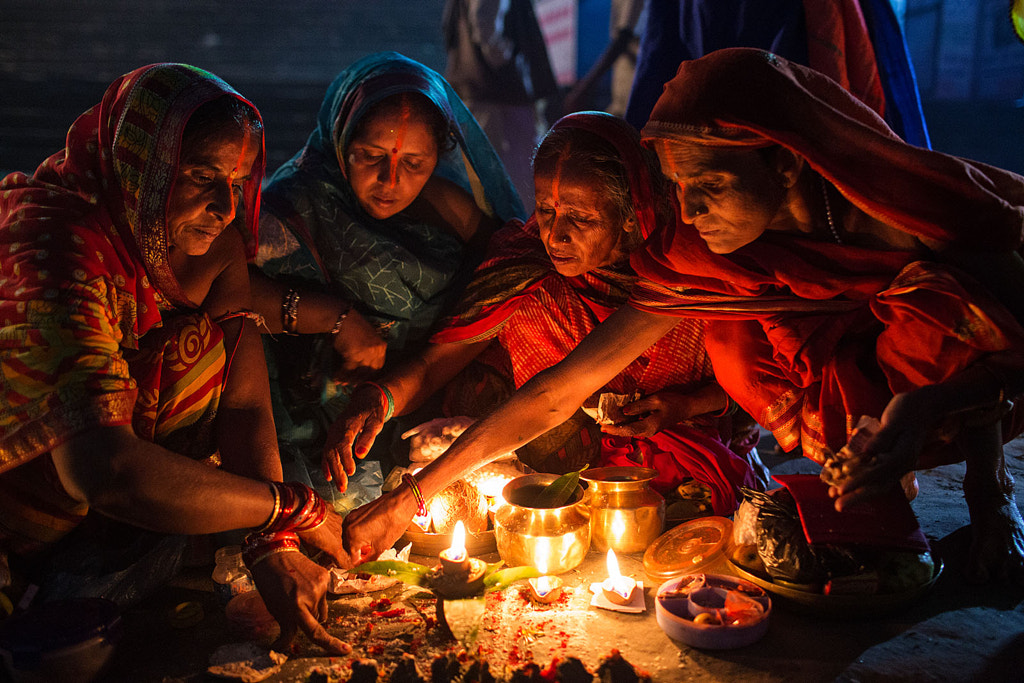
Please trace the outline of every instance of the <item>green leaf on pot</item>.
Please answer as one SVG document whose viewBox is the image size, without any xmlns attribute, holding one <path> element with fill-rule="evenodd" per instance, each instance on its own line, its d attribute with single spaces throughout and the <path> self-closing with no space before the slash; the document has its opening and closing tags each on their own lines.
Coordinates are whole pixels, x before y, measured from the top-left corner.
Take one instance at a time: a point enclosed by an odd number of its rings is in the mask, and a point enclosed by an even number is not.
<svg viewBox="0 0 1024 683">
<path fill-rule="evenodd" d="M 585 465 L 581 470 L 567 473 L 560 476 L 549 484 L 538 494 L 535 506 L 539 508 L 555 508 L 564 506 L 570 499 L 578 487 L 581 473 L 589 466 Z"/>
<path fill-rule="evenodd" d="M 415 563 L 393 560 L 373 561 L 362 564 L 350 570 L 349 573 L 359 573 L 380 575 L 395 578 L 408 584 L 419 586 L 425 585 L 425 577 L 429 571 L 428 567 Z"/>
</svg>

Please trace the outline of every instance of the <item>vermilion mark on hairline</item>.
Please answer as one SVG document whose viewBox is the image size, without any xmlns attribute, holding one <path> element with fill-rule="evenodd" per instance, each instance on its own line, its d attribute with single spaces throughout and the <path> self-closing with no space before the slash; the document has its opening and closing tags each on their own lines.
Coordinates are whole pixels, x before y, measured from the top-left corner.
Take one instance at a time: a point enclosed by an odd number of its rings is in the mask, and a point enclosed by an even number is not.
<svg viewBox="0 0 1024 683">
<path fill-rule="evenodd" d="M 239 157 L 231 173 L 232 182 L 238 175 L 240 171 L 244 171 L 243 166 L 246 160 L 248 153 L 248 149 L 251 143 L 251 137 L 246 129 L 243 133 Z M 231 193 L 232 213 L 234 213 L 235 208 L 235 200 L 233 188 Z"/>
<path fill-rule="evenodd" d="M 564 156 L 560 155 L 556 161 L 554 171 L 552 178 L 551 191 L 551 195 L 554 207 L 557 208 L 560 206 L 559 193 L 559 188 L 564 160 Z"/>
<path fill-rule="evenodd" d="M 404 137 L 408 129 L 412 112 L 408 102 L 403 101 L 401 111 L 401 117 L 402 121 L 398 130 L 394 148 L 392 150 L 390 165 L 390 176 L 391 186 L 394 187 L 397 182 L 397 175 L 398 155 L 403 145 Z"/>
</svg>

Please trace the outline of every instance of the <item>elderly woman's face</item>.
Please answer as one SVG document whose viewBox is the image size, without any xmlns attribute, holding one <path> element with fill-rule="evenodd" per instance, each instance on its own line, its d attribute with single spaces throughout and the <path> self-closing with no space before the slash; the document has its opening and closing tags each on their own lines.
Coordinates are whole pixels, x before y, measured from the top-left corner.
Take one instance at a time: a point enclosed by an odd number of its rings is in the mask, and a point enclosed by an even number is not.
<svg viewBox="0 0 1024 683">
<path fill-rule="evenodd" d="M 627 255 L 623 247 L 626 229 L 632 229 L 632 223 L 623 226 L 613 201 L 608 196 L 601 182 L 581 169 L 567 169 L 556 163 L 555 168 L 539 168 L 535 170 L 535 213 L 543 243 L 558 273 L 566 277 L 577 276 L 597 268 L 614 264 L 624 259 Z"/>
<path fill-rule="evenodd" d="M 345 157 L 347 177 L 360 205 L 371 216 L 378 219 L 390 218 L 407 208 L 416 198 L 432 174 L 438 162 L 438 149 L 428 124 L 411 110 L 400 113 L 370 118 L 362 128 L 362 132 L 351 140 Z"/>
<path fill-rule="evenodd" d="M 189 256 L 202 256 L 207 252 L 214 241 L 234 219 L 241 200 L 243 186 L 250 178 L 260 147 L 259 137 L 240 127 L 223 129 L 189 140 L 183 140 L 178 170 L 169 196 L 166 213 L 169 251 L 179 250 Z"/>
<path fill-rule="evenodd" d="M 755 240 L 769 228 L 779 211 L 785 191 L 779 176 L 757 152 L 747 149 L 727 149 L 660 141 L 655 146 L 663 174 L 675 185 L 684 221 L 693 224 L 713 253 L 729 253 Z"/>
</svg>

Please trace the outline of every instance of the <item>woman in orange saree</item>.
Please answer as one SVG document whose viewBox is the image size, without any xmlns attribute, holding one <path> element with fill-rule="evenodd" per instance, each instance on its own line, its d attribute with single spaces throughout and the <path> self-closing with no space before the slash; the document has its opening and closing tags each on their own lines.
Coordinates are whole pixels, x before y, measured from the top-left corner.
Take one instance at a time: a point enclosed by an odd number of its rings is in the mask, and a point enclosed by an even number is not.
<svg viewBox="0 0 1024 683">
<path fill-rule="evenodd" d="M 282 483 L 259 333 L 250 313 L 246 256 L 253 253 L 263 159 L 262 123 L 254 107 L 215 75 L 186 65 L 158 64 L 138 69 L 114 81 L 99 104 L 80 116 L 68 131 L 66 148 L 43 162 L 32 175 L 13 173 L 0 182 L 0 363 L 4 378 L 0 396 L 0 547 L 31 581 L 36 560 L 79 523 L 87 510 L 149 531 L 174 534 L 200 534 L 255 527 L 279 534 L 272 549 L 259 535 L 251 536 L 249 559 L 267 603 L 281 621 L 283 642 L 291 639 L 299 626 L 335 652 L 344 648 L 315 622 L 322 607 L 327 572 L 297 552 L 300 538 L 337 556 L 340 521 L 306 488 Z M 220 470 L 196 459 L 212 459 L 222 463 Z M 317 510 L 315 521 L 301 510 Z"/>
</svg>

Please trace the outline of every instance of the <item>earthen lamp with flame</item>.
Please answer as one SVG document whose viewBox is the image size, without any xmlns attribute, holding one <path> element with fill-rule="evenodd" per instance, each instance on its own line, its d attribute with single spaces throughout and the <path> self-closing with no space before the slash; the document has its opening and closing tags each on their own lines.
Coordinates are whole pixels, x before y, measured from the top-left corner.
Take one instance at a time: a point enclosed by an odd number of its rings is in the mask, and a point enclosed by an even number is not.
<svg viewBox="0 0 1024 683">
<path fill-rule="evenodd" d="M 439 553 L 439 564 L 429 571 L 427 578 L 431 589 L 442 599 L 456 599 L 468 597 L 482 593 L 484 577 L 487 566 L 486 562 L 469 556 L 465 544 L 465 527 L 460 519 L 453 529 L 451 546 Z"/>
<path fill-rule="evenodd" d="M 634 592 L 637 586 L 636 580 L 630 577 L 623 576 L 620 572 L 617 559 L 613 550 L 609 548 L 607 555 L 607 567 L 609 575 L 601 584 L 604 597 L 614 604 L 619 605 L 627 605 L 632 601 Z"/>
</svg>

